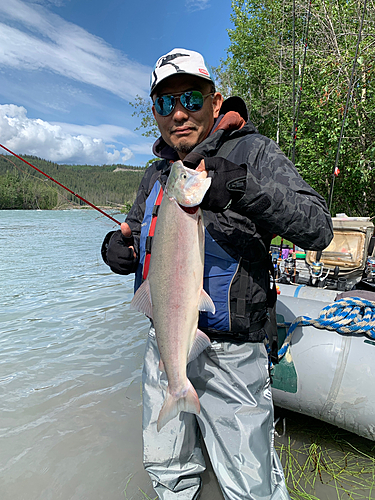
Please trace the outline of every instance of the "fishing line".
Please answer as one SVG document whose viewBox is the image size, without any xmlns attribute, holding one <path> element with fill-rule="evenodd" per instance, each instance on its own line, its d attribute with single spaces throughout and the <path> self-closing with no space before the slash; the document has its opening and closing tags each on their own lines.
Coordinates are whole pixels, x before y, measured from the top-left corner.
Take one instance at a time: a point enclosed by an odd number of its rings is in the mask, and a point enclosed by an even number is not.
<svg viewBox="0 0 375 500">
<path fill-rule="evenodd" d="M 119 225 L 121 225 L 121 223 L 105 212 L 98 207 L 93 204 L 79 195 L 50 176 L 23 158 L 1 144 L 0 143 L 0 147 L 2 148 L 37 171 L 70 193 L 85 203 L 101 213 L 103 215 L 107 217 L 114 222 Z"/>
</svg>

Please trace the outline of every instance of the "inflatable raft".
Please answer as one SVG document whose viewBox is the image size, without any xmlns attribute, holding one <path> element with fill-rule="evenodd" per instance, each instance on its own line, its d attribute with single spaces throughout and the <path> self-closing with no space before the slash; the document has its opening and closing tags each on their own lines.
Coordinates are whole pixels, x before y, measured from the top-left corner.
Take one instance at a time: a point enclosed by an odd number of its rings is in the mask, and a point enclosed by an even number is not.
<svg viewBox="0 0 375 500">
<path fill-rule="evenodd" d="M 300 262 L 297 281 L 292 279 L 290 274 L 280 273 L 277 280 L 279 292 L 276 311 L 278 325 L 279 347 L 286 342 L 279 352 L 280 362 L 272 367 L 272 390 L 275 405 L 320 419 L 375 441 L 375 261 L 373 257 L 373 225 L 369 220 L 347 219 L 334 219 L 335 239 L 321 256 L 322 272 L 311 266 L 317 256 L 307 253 L 305 264 L 305 277 Z M 323 309 L 331 305 L 329 313 L 334 316 L 337 298 L 351 302 L 356 295 L 361 302 L 355 304 L 344 321 L 344 333 L 340 332 L 340 327 L 330 320 L 331 330 L 326 329 L 320 317 Z M 351 320 L 360 324 L 362 329 L 351 331 Z M 358 314 L 364 314 L 364 318 L 356 318 Z M 359 287 L 368 291 L 355 290 Z M 279 266 L 285 271 L 287 266 Z M 298 317 L 297 323 L 290 327 Z M 351 314 L 354 318 L 348 319 Z"/>
</svg>

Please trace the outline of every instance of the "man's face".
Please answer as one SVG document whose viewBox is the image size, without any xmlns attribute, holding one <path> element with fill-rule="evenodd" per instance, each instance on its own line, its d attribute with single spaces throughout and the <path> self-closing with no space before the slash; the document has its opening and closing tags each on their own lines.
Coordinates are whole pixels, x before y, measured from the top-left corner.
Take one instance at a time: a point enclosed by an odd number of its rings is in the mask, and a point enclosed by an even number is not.
<svg viewBox="0 0 375 500">
<path fill-rule="evenodd" d="M 218 116 L 223 99 L 220 93 L 216 93 L 205 98 L 202 109 L 198 111 L 189 111 L 184 107 L 178 99 L 175 107 L 171 113 L 166 116 L 162 116 L 157 113 L 154 106 L 152 107 L 153 113 L 161 134 L 165 142 L 177 151 L 180 159 L 184 159 L 187 154 L 197 145 L 205 139 L 209 133 L 214 123 L 214 121 Z M 186 91 L 197 90 L 204 95 L 211 93 L 211 84 L 203 79 L 192 75 L 185 75 L 177 74 L 168 78 L 159 85 L 156 94 L 152 97 L 155 102 L 155 97 L 165 95 L 177 95 Z"/>
</svg>

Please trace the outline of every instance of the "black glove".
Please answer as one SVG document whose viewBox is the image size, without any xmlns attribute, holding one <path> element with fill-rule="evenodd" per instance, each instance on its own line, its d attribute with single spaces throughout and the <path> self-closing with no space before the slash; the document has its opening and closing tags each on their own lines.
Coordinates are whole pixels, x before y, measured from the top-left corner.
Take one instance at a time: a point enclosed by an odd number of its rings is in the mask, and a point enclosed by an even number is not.
<svg viewBox="0 0 375 500">
<path fill-rule="evenodd" d="M 134 245 L 134 240 L 133 235 L 127 238 L 122 235 L 121 230 L 112 231 L 107 234 L 103 242 L 101 250 L 101 254 L 104 261 L 111 269 L 115 273 L 123 275 L 127 275 L 136 271 L 137 265 L 137 259 L 134 255 L 133 249 L 128 247 Z"/>
<path fill-rule="evenodd" d="M 246 165 L 239 165 L 220 157 L 204 157 L 197 153 L 191 152 L 185 158 L 183 162 L 188 168 L 195 169 L 203 158 L 205 163 L 205 167 L 208 172 L 208 176 L 211 177 L 211 185 L 204 198 L 201 204 L 201 208 L 205 210 L 210 210 L 214 212 L 219 212 L 229 207 L 232 202 L 236 202 L 244 195 L 246 188 L 246 181 L 247 169 Z"/>
</svg>

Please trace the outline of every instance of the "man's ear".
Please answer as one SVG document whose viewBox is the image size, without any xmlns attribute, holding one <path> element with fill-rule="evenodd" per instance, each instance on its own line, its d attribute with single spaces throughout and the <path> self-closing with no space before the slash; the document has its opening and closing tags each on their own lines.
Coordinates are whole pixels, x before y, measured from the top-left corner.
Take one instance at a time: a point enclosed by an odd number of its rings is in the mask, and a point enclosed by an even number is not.
<svg viewBox="0 0 375 500">
<path fill-rule="evenodd" d="M 213 104 L 214 118 L 216 119 L 219 115 L 220 110 L 223 103 L 223 97 L 221 93 L 217 92 L 216 91 L 213 97 L 212 106 Z"/>
<path fill-rule="evenodd" d="M 152 108 L 152 112 L 155 119 L 156 119 L 156 114 L 155 107 L 153 104 Z"/>
</svg>

